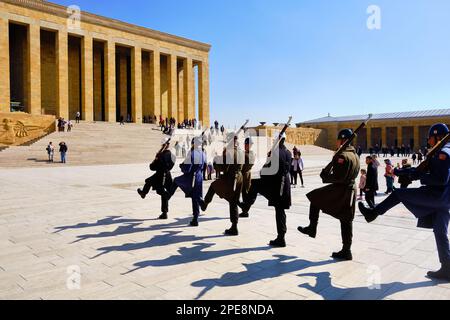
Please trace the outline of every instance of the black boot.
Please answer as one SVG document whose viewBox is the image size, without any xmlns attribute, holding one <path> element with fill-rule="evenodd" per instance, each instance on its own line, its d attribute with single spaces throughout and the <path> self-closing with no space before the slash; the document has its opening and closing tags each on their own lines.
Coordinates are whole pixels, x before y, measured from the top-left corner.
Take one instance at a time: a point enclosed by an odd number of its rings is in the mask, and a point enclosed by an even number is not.
<svg viewBox="0 0 450 320">
<path fill-rule="evenodd" d="M 332 254 L 332 258 L 340 260 L 349 261 L 353 260 L 352 254 L 350 249 L 344 249 L 339 252 L 336 252 Z"/>
<path fill-rule="evenodd" d="M 145 199 L 146 198 L 146 194 L 140 189 L 137 189 L 138 194 L 140 195 L 142 199 Z"/>
<path fill-rule="evenodd" d="M 269 245 L 273 247 L 278 247 L 282 248 L 286 247 L 286 244 L 284 236 L 278 236 L 276 239 L 269 242 Z"/>
<path fill-rule="evenodd" d="M 369 223 L 373 222 L 378 216 L 378 214 L 376 212 L 376 208 L 369 208 L 364 205 L 363 202 L 359 202 L 358 205 L 360 211 L 363 215 L 364 216 L 366 221 Z"/>
<path fill-rule="evenodd" d="M 433 272 L 435 271 L 431 271 L 427 273 L 428 277 L 435 279 L 441 280 L 450 281 L 450 262 L 446 262 L 448 263 L 443 263 L 440 270 Z"/>
<path fill-rule="evenodd" d="M 162 213 L 159 217 L 158 219 L 161 220 L 167 220 L 168 218 L 168 217 L 167 213 Z"/>
<path fill-rule="evenodd" d="M 208 205 L 202 198 L 199 202 L 200 208 L 204 213 L 207 209 Z"/>
<path fill-rule="evenodd" d="M 195 216 L 191 222 L 190 221 L 190 226 L 194 227 L 198 227 L 199 225 L 197 216 L 196 218 Z"/>
<path fill-rule="evenodd" d="M 243 212 L 238 216 L 241 218 L 249 218 L 249 213 L 247 212 Z"/>
<path fill-rule="evenodd" d="M 234 236 L 238 236 L 238 233 L 237 224 L 235 224 L 233 223 L 231 228 L 226 230 L 225 231 L 225 235 Z"/>
<path fill-rule="evenodd" d="M 307 227 L 303 227 L 299 226 L 298 229 L 298 231 L 306 235 L 307 235 L 312 238 L 316 238 L 317 232 L 317 224 L 311 224 Z"/>
</svg>

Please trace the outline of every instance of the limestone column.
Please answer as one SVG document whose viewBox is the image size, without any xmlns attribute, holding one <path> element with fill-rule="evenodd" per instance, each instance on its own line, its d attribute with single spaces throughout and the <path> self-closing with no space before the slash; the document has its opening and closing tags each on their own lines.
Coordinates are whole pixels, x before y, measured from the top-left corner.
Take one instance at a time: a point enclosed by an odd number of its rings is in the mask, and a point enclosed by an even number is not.
<svg viewBox="0 0 450 320">
<path fill-rule="evenodd" d="M 177 108 L 178 104 L 177 99 L 177 56 L 171 53 L 168 57 L 168 82 L 169 86 L 168 95 L 169 100 L 168 104 L 168 117 L 177 117 Z"/>
<path fill-rule="evenodd" d="M 29 97 L 28 101 L 29 105 L 28 108 L 29 112 L 34 115 L 41 115 L 41 82 L 40 43 L 40 26 L 37 22 L 36 24 L 33 23 L 29 25 L 28 40 L 28 62 L 29 70 L 28 83 Z"/>
<path fill-rule="evenodd" d="M 193 63 L 192 58 L 188 58 L 183 61 L 183 82 L 184 88 L 183 92 L 184 92 L 183 98 L 184 104 L 184 114 L 187 119 L 191 119 L 195 118 L 195 89 L 192 84 L 194 79 L 193 67 Z"/>
<path fill-rule="evenodd" d="M 152 104 L 151 109 L 154 115 L 158 117 L 157 121 L 159 121 L 159 115 L 161 115 L 161 99 L 160 76 L 160 54 L 158 50 L 156 50 L 151 53 L 150 58 L 150 72 L 151 84 L 150 84 L 152 92 L 151 97 Z"/>
<path fill-rule="evenodd" d="M 184 84 L 183 80 L 184 74 L 184 67 L 180 70 L 178 70 L 178 117 L 179 121 L 184 121 L 182 120 L 186 119 L 184 109 L 184 104 L 185 106 L 184 99 Z"/>
<path fill-rule="evenodd" d="M 417 147 L 420 147 L 420 131 L 419 126 L 414 126 L 414 131 L 413 136 L 414 142 L 414 146 L 412 146 L 413 149 L 417 149 Z"/>
<path fill-rule="evenodd" d="M 402 127 L 400 126 L 398 127 L 397 128 L 397 135 L 398 145 L 400 148 L 403 143 L 403 136 Z"/>
<path fill-rule="evenodd" d="M 386 126 L 382 126 L 381 131 L 382 131 L 381 135 L 382 139 L 382 143 L 381 147 L 388 147 L 387 142 L 387 130 Z"/>
<path fill-rule="evenodd" d="M 94 110 L 93 85 L 93 40 L 91 36 L 85 34 L 82 44 L 82 59 L 81 63 L 82 67 L 82 110 L 83 120 L 92 122 L 94 120 L 93 116 Z"/>
<path fill-rule="evenodd" d="M 142 123 L 142 53 L 140 47 L 135 47 L 130 51 L 132 51 L 131 56 L 131 68 L 132 72 L 131 77 L 132 111 L 133 122 L 138 123 Z"/>
<path fill-rule="evenodd" d="M 105 46 L 105 97 L 105 114 L 107 122 L 116 122 L 116 52 L 115 43 L 109 40 Z"/>
<path fill-rule="evenodd" d="M 198 73 L 199 82 L 198 80 L 199 88 L 199 119 L 203 126 L 208 127 L 210 126 L 210 104 L 209 81 L 209 64 L 207 59 L 199 64 Z"/>
<path fill-rule="evenodd" d="M 56 56 L 57 64 L 58 100 L 57 115 L 66 119 L 70 118 L 69 117 L 69 92 L 68 69 L 68 35 L 67 31 L 63 30 L 58 31 L 56 50 L 57 50 Z"/>
<path fill-rule="evenodd" d="M 0 18 L 0 72 L 2 75 L 0 78 L 0 112 L 10 112 L 10 78 L 9 55 L 9 21 L 6 19 Z"/>
<path fill-rule="evenodd" d="M 370 149 L 372 146 L 372 140 L 371 127 L 367 127 L 366 130 L 367 145 L 367 149 Z"/>
</svg>

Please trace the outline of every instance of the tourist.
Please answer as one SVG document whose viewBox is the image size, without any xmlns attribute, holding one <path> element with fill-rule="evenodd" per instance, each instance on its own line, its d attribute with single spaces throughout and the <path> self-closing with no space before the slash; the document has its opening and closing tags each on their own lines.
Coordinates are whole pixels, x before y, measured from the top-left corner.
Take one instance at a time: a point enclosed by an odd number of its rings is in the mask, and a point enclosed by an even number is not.
<svg viewBox="0 0 450 320">
<path fill-rule="evenodd" d="M 222 125 L 220 129 L 222 136 L 223 136 L 225 131 L 225 127 Z"/>
<path fill-rule="evenodd" d="M 415 153 L 414 152 L 412 156 L 413 164 L 414 165 L 416 165 L 417 158 L 417 154 Z"/>
<path fill-rule="evenodd" d="M 364 189 L 365 195 L 365 199 L 369 206 L 369 207 L 373 208 L 375 205 L 375 196 L 378 190 L 378 172 L 375 166 L 374 162 L 373 157 L 369 156 L 366 159 L 367 169 L 365 185 Z"/>
<path fill-rule="evenodd" d="M 68 148 L 65 142 L 61 142 L 59 145 L 59 150 L 61 159 L 61 163 L 66 163 L 66 154 L 68 150 Z"/>
<path fill-rule="evenodd" d="M 422 162 L 424 158 L 423 154 L 421 150 L 419 150 L 417 156 L 418 164 L 420 165 Z"/>
<path fill-rule="evenodd" d="M 53 161 L 54 153 L 54 147 L 52 143 L 53 142 L 49 142 L 49 143 L 46 149 L 48 156 L 48 160 L 49 162 L 53 162 L 54 160 Z"/>
<path fill-rule="evenodd" d="M 360 173 L 359 186 L 360 193 L 358 199 L 358 200 L 362 200 L 363 196 L 363 192 L 365 191 L 366 181 L 367 176 L 367 172 L 365 169 L 361 169 Z"/>
<path fill-rule="evenodd" d="M 187 151 L 186 144 L 183 142 L 181 150 L 182 150 L 182 158 L 186 158 Z"/>
<path fill-rule="evenodd" d="M 71 132 L 73 125 L 72 121 L 70 119 L 67 123 L 67 132 Z"/>
<path fill-rule="evenodd" d="M 207 179 L 208 181 L 212 180 L 212 175 L 214 172 L 214 168 L 212 162 L 208 162 L 207 169 L 207 175 L 208 173 Z"/>
<path fill-rule="evenodd" d="M 387 188 L 385 194 L 388 194 L 387 195 L 393 192 L 394 188 L 394 182 L 395 178 L 394 173 L 394 168 L 391 162 L 391 160 L 387 159 L 385 161 L 386 166 L 385 171 L 386 184 Z"/>
<path fill-rule="evenodd" d="M 80 123 L 81 117 L 81 115 L 79 111 L 77 111 L 76 114 L 76 122 L 77 124 Z"/>
<path fill-rule="evenodd" d="M 124 117 L 122 114 L 120 117 L 120 125 L 125 125 L 124 121 Z"/>
<path fill-rule="evenodd" d="M 178 140 L 175 144 L 174 149 L 175 147 L 176 154 L 176 156 L 178 159 L 181 155 L 181 147 L 179 142 Z"/>
<path fill-rule="evenodd" d="M 301 157 L 301 152 L 297 151 L 295 155 L 292 160 L 291 169 L 291 185 L 297 186 L 298 177 L 299 175 L 301 180 L 302 186 L 303 189 L 304 187 L 304 183 L 302 173 L 303 169 L 304 171 L 304 166 L 303 161 Z"/>
</svg>

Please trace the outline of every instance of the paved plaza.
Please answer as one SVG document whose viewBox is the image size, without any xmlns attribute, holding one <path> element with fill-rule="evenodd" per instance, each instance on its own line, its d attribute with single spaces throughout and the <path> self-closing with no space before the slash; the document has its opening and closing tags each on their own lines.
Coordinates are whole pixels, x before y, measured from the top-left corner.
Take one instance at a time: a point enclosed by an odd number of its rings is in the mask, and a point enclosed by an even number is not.
<svg viewBox="0 0 450 320">
<path fill-rule="evenodd" d="M 317 239 L 310 239 L 298 233 L 297 226 L 308 224 L 308 204 L 304 194 L 321 184 L 318 174 L 312 169 L 305 177 L 306 188 L 293 189 L 293 207 L 288 212 L 288 248 L 272 249 L 266 244 L 276 236 L 274 209 L 267 206 L 267 201 L 260 197 L 252 210 L 250 219 L 241 219 L 239 225 L 240 235 L 236 237 L 224 237 L 222 232 L 229 226 L 227 202 L 216 197 L 206 214 L 201 216 L 199 228 L 187 227 L 191 217 L 190 202 L 178 191 L 170 203 L 170 220 L 160 221 L 155 219 L 159 214 L 160 198 L 153 193 L 145 200 L 139 198 L 136 191 L 148 174 L 148 163 L 134 164 L 82 166 L 66 167 L 47 165 L 41 167 L 0 169 L 2 188 L 0 207 L 0 299 L 7 299 L 294 299 L 450 299 L 450 285 L 430 280 L 425 275 L 428 270 L 438 268 L 439 264 L 432 231 L 415 228 L 416 222 L 403 206 L 369 225 L 358 212 L 354 225 L 354 262 L 335 262 L 330 257 L 331 252 L 341 249 L 339 222 L 325 215 L 321 216 Z M 305 164 L 318 170 L 330 157 L 324 156 L 306 157 Z"/>
</svg>

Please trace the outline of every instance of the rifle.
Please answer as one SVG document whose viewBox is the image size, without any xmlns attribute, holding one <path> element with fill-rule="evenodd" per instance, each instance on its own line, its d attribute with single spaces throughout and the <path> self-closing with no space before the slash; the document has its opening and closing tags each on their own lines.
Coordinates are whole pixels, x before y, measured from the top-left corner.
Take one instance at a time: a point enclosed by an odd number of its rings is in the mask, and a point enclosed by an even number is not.
<svg viewBox="0 0 450 320">
<path fill-rule="evenodd" d="M 340 147 L 335 153 L 333 157 L 333 160 L 345 150 L 352 142 L 357 136 L 360 131 L 364 128 L 365 128 L 368 122 L 372 119 L 373 115 L 374 114 L 369 114 L 368 118 L 355 130 L 350 138 L 343 144 Z M 333 166 L 333 161 L 332 161 L 321 171 L 327 173 L 331 172 L 331 170 Z"/>
<path fill-rule="evenodd" d="M 404 176 L 408 177 L 411 181 L 416 180 L 413 176 L 417 177 L 417 174 L 423 173 L 427 171 L 429 166 L 430 160 L 447 144 L 450 140 L 450 133 L 449 133 L 434 146 L 429 152 L 425 161 L 422 162 L 419 166 L 415 168 L 403 169 L 395 169 L 394 174 L 397 176 Z"/>
</svg>

